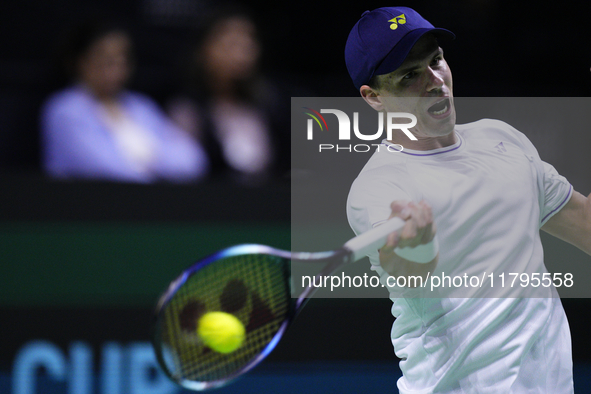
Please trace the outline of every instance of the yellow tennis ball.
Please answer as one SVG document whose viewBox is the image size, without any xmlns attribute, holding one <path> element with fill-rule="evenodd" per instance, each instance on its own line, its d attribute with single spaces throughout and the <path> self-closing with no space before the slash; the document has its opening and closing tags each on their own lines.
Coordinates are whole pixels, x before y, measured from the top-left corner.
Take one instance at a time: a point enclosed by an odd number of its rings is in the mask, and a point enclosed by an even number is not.
<svg viewBox="0 0 591 394">
<path fill-rule="evenodd" d="M 213 350 L 224 354 L 233 352 L 241 346 L 245 337 L 245 328 L 241 321 L 233 315 L 225 312 L 208 312 L 201 317 L 198 322 L 197 333 L 206 345 Z"/>
</svg>

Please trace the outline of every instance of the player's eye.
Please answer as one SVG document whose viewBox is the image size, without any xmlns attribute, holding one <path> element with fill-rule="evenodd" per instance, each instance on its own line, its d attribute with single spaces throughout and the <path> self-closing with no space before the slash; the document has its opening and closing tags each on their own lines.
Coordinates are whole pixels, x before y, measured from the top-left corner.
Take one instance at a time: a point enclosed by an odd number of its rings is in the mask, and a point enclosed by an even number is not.
<svg viewBox="0 0 591 394">
<path fill-rule="evenodd" d="M 406 74 L 401 78 L 404 80 L 408 80 L 413 78 L 416 74 L 416 72 L 414 71 L 412 71 Z"/>
<path fill-rule="evenodd" d="M 437 55 L 439 56 L 434 57 L 431 63 L 431 66 L 435 66 L 439 64 L 442 60 L 443 59 L 442 55 Z"/>
</svg>

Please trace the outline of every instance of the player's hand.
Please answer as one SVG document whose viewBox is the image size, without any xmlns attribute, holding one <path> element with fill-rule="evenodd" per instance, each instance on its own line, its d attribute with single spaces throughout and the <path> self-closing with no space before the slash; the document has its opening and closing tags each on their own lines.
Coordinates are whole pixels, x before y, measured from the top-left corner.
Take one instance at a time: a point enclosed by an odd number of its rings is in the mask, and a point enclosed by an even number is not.
<svg viewBox="0 0 591 394">
<path fill-rule="evenodd" d="M 425 201 L 416 202 L 402 201 L 395 201 L 391 203 L 391 214 L 389 218 L 398 217 L 406 222 L 405 226 L 397 232 L 390 233 L 384 248 L 389 249 L 393 249 L 396 247 L 414 247 L 419 245 L 428 243 L 433 240 L 436 232 L 436 226 L 433 220 L 433 216 L 431 208 Z"/>
<path fill-rule="evenodd" d="M 386 243 L 380 250 L 380 263 L 385 270 L 392 275 L 418 274 L 423 276 L 430 271 L 432 272 L 436 266 L 437 258 L 432 262 L 428 264 L 417 264 L 406 260 L 397 255 L 394 251 L 395 248 L 414 247 L 431 242 L 435 236 L 436 230 L 431 207 L 425 201 L 415 202 L 398 200 L 391 203 L 391 213 L 390 218 L 397 217 L 402 219 L 406 222 L 404 227 L 399 231 L 391 233 L 388 237 Z"/>
</svg>

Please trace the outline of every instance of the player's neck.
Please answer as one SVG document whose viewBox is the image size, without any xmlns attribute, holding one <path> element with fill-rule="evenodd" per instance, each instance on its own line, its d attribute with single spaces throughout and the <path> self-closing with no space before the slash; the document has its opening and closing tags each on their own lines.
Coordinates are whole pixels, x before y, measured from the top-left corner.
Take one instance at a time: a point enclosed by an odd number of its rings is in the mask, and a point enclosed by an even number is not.
<svg viewBox="0 0 591 394">
<path fill-rule="evenodd" d="M 430 137 L 417 137 L 417 140 L 410 140 L 406 135 L 399 136 L 393 135 L 394 139 L 389 141 L 389 142 L 402 145 L 404 149 L 407 149 L 421 151 L 426 151 L 443 148 L 453 145 L 459 140 L 454 130 L 452 132 L 444 136 Z"/>
</svg>

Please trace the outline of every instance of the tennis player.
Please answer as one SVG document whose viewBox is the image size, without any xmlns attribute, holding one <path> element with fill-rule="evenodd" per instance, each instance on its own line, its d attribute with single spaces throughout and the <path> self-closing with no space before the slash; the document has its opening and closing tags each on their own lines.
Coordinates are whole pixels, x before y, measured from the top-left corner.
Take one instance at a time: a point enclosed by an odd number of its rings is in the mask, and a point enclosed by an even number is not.
<svg viewBox="0 0 591 394">
<path fill-rule="evenodd" d="M 381 112 L 409 112 L 417 116 L 417 125 L 411 129 L 417 141 L 411 140 L 400 131 L 381 144 L 401 144 L 405 149 L 398 154 L 380 148 L 372 156 L 352 185 L 347 204 L 349 223 L 358 235 L 396 215 L 408 221 L 400 234 L 391 234 L 385 246 L 369 256 L 373 268 L 386 284 L 388 278 L 413 275 L 457 275 L 489 272 L 546 273 L 539 230 L 543 230 L 591 254 L 591 199 L 573 190 L 569 182 L 550 165 L 541 160 L 535 148 L 523 134 L 504 122 L 487 119 L 464 125 L 456 124 L 451 72 L 438 42 L 455 36 L 447 30 L 436 28 L 409 7 L 387 7 L 365 12 L 349 34 L 345 50 L 346 65 L 356 87 L 369 105 Z M 391 331 L 392 342 L 403 373 L 397 384 L 400 393 L 573 393 L 571 341 L 567 319 L 555 289 L 548 289 L 547 297 L 516 298 L 422 297 L 424 289 L 394 286 L 390 283 L 393 314 L 396 318 Z"/>
</svg>

